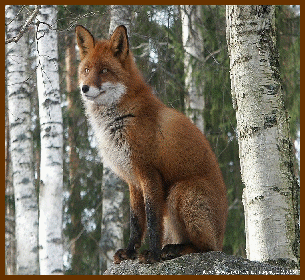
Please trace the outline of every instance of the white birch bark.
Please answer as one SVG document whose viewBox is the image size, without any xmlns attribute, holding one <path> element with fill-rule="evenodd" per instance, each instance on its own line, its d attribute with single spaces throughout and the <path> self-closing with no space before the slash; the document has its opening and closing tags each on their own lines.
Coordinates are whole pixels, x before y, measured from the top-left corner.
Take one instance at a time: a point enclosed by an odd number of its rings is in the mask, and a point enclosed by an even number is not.
<svg viewBox="0 0 305 280">
<path fill-rule="evenodd" d="M 63 131 L 60 90 L 59 86 L 57 32 L 56 31 L 57 10 L 56 6 L 42 6 L 37 19 L 40 23 L 37 27 L 36 41 L 37 47 L 37 85 L 39 100 L 39 112 L 41 131 L 41 146 L 40 185 L 39 206 L 40 214 L 39 219 L 40 271 L 42 275 L 63 274 L 63 248 L 62 225 L 62 216 L 63 168 Z"/>
<path fill-rule="evenodd" d="M 129 5 L 111 5 L 110 8 L 111 17 L 110 19 L 109 34 L 112 34 L 117 26 L 121 25 L 125 25 L 125 26 L 127 29 L 128 36 L 130 36 L 131 13 L 131 8 L 133 8 Z"/>
<path fill-rule="evenodd" d="M 296 262 L 299 256 L 299 235 L 297 206 L 298 202 L 298 184 L 292 169 L 293 164 L 292 145 L 289 134 L 288 119 L 283 102 L 279 71 L 278 54 L 275 43 L 275 25 L 274 6 L 227 6 L 227 37 L 230 60 L 230 71 L 233 105 L 236 111 L 239 151 L 242 177 L 245 187 L 243 194 L 243 201 L 245 214 L 247 257 L 251 260 L 263 261 L 276 260 L 281 258 Z"/>
<path fill-rule="evenodd" d="M 15 211 L 14 194 L 14 190 L 12 176 L 12 170 L 10 142 L 9 119 L 8 113 L 9 113 L 7 102 L 7 91 L 6 94 L 6 99 L 5 128 L 5 275 L 17 275 L 16 266 L 16 246 L 15 223 Z M 37 242 L 38 240 L 38 227 L 37 229 Z M 38 252 L 37 254 L 37 262 L 38 260 Z M 38 214 L 37 219 L 38 221 Z"/>
<path fill-rule="evenodd" d="M 101 271 L 106 270 L 113 262 L 113 254 L 119 249 L 123 247 L 123 202 L 126 185 L 117 175 L 113 173 L 111 169 L 104 164 L 103 171 L 103 179 L 102 188 L 103 194 L 102 217 L 102 231 L 100 244 L 101 250 Z M 110 21 L 109 34 L 112 34 L 116 27 L 124 24 L 127 29 L 128 35 L 130 32 L 131 6 L 123 5 L 111 5 L 111 16 Z"/>
<path fill-rule="evenodd" d="M 201 77 L 199 85 L 198 72 L 198 64 L 202 63 L 203 51 L 203 39 L 199 27 L 201 15 L 200 14 L 200 6 L 196 5 L 181 5 L 182 33 L 182 40 L 185 53 L 184 58 L 185 84 L 187 92 L 185 100 L 186 114 L 196 125 L 203 133 L 204 129 L 204 122 L 203 113 L 205 104 L 204 103 L 204 98 L 203 94 L 204 90 L 204 77 Z"/>
<path fill-rule="evenodd" d="M 113 262 L 113 257 L 116 251 L 123 247 L 123 203 L 125 192 L 126 186 L 124 182 L 108 167 L 104 166 L 103 173 L 103 183 L 102 189 L 103 193 L 102 216 L 102 231 L 100 243 L 101 251 L 101 268 L 102 272 L 106 270 Z"/>
<path fill-rule="evenodd" d="M 33 156 L 32 144 L 31 121 L 31 93 L 26 81 L 27 77 L 26 70 L 27 66 L 28 46 L 26 41 L 26 37 L 23 36 L 18 43 L 11 43 L 7 45 L 7 85 L 9 116 L 11 155 L 13 175 L 13 182 L 15 202 L 15 218 L 16 226 L 15 231 L 17 243 L 17 274 L 26 274 L 28 275 L 39 274 L 38 243 L 38 205 L 34 179 Z M 5 9 L 7 24 L 7 39 L 11 38 L 17 35 L 23 23 L 22 13 L 18 14 L 22 6 L 14 5 L 7 5 Z"/>
</svg>

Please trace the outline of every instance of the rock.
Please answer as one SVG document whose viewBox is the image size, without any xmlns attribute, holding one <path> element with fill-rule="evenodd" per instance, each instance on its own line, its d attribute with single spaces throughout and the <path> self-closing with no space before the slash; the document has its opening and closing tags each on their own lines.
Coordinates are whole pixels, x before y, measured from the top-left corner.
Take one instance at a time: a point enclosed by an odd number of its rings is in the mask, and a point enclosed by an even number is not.
<svg viewBox="0 0 305 280">
<path fill-rule="evenodd" d="M 226 254 L 222 252 L 208 252 L 206 253 L 195 253 L 186 255 L 170 260 L 153 264 L 139 264 L 138 260 L 132 261 L 133 260 L 123 261 L 119 264 L 112 264 L 104 273 L 104 275 L 203 275 L 207 274 L 216 275 L 235 275 L 240 274 L 249 275 L 253 274 L 272 275 L 280 274 L 289 275 L 297 275 L 301 272 L 296 269 L 290 269 L 265 263 L 250 260 L 239 257 Z"/>
</svg>

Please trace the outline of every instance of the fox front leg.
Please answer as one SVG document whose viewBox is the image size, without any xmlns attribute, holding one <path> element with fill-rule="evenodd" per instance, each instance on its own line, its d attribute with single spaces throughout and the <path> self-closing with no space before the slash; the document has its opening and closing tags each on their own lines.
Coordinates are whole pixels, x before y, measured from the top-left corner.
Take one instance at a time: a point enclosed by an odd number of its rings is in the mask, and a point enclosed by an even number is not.
<svg viewBox="0 0 305 280">
<path fill-rule="evenodd" d="M 142 182 L 141 186 L 143 190 L 144 194 L 145 211 L 146 215 L 147 228 L 149 239 L 149 250 L 142 252 L 139 256 L 139 263 L 154 263 L 160 261 L 161 250 L 163 234 L 163 213 L 165 205 L 164 196 L 164 192 L 162 184 L 162 180 L 160 175 L 157 171 L 153 170 L 149 170 L 148 174 Z"/>
<path fill-rule="evenodd" d="M 137 187 L 131 185 L 129 186 L 130 194 L 130 237 L 128 245 L 126 249 L 120 249 L 115 253 L 114 258 L 114 263 L 118 265 L 121 261 L 130 259 L 133 260 L 137 258 L 137 252 L 141 245 L 145 231 L 145 211 L 143 195 L 142 194 Z"/>
</svg>

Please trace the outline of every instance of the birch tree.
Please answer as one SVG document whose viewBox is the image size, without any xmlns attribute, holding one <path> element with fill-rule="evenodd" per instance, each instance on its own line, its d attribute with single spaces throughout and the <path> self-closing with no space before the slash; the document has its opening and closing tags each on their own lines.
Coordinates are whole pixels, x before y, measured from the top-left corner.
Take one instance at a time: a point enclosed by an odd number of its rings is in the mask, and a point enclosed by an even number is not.
<svg viewBox="0 0 305 280">
<path fill-rule="evenodd" d="M 102 188 L 103 194 L 102 217 L 102 232 L 100 244 L 101 250 L 101 271 L 105 270 L 113 263 L 113 255 L 118 249 L 123 247 L 123 205 L 124 195 L 126 188 L 126 184 L 115 174 L 114 174 L 110 168 L 104 165 L 103 170 L 103 179 Z M 125 25 L 129 35 L 130 33 L 131 6 L 119 5 L 111 5 L 111 16 L 110 21 L 109 34 L 112 34 L 115 28 L 120 25 Z"/>
<path fill-rule="evenodd" d="M 32 146 L 31 119 L 31 91 L 26 81 L 28 76 L 26 72 L 27 66 L 28 46 L 26 41 L 26 37 L 22 36 L 17 43 L 11 43 L 7 44 L 7 86 L 10 134 L 11 157 L 12 165 L 13 184 L 15 201 L 15 230 L 17 245 L 17 274 L 26 274 L 28 275 L 39 274 L 38 249 L 38 204 L 34 181 L 33 155 Z M 17 5 L 7 5 L 5 11 L 7 22 L 7 39 L 13 38 L 18 35 L 23 22 L 21 6 Z"/>
<path fill-rule="evenodd" d="M 5 275 L 16 275 L 16 247 L 15 224 L 15 212 L 14 195 L 14 191 L 12 179 L 12 172 L 10 154 L 10 137 L 9 124 L 7 104 L 7 99 L 6 97 L 5 120 Z M 37 234 L 38 237 L 38 231 Z"/>
<path fill-rule="evenodd" d="M 203 117 L 204 103 L 204 98 L 203 94 L 204 90 L 204 77 L 199 77 L 200 69 L 199 65 L 203 60 L 203 40 L 199 26 L 201 17 L 200 12 L 201 6 L 195 5 L 181 5 L 182 35 L 183 47 L 185 52 L 184 57 L 185 85 L 187 93 L 185 100 L 186 112 L 187 116 L 192 120 L 201 131 L 204 131 L 204 121 Z"/>
<path fill-rule="evenodd" d="M 132 6 L 128 5 L 111 5 L 110 8 L 110 14 L 111 14 L 109 30 L 109 34 L 112 34 L 116 27 L 120 25 L 125 25 L 126 29 L 127 27 L 128 36 L 130 36 L 130 31 Z"/>
<path fill-rule="evenodd" d="M 226 10 L 227 22 L 227 40 L 230 59 L 230 72 L 233 106 L 236 111 L 239 152 L 242 178 L 245 185 L 243 196 L 243 201 L 245 212 L 245 217 L 247 256 L 250 260 L 262 261 L 284 259 L 297 263 L 299 258 L 299 237 L 298 212 L 299 186 L 293 172 L 293 160 L 292 145 L 289 133 L 288 117 L 283 102 L 282 89 L 279 70 L 278 53 L 275 40 L 275 6 L 258 6 L 227 6 Z"/>
<path fill-rule="evenodd" d="M 62 216 L 63 168 L 63 126 L 58 68 L 57 23 L 57 10 L 56 6 L 45 6 L 41 7 L 40 12 L 37 18 L 36 42 L 37 46 L 37 86 L 39 101 L 39 114 L 41 130 L 41 151 L 39 208 L 40 212 L 39 221 L 40 270 L 41 274 L 63 274 L 63 249 L 62 226 Z"/>
</svg>

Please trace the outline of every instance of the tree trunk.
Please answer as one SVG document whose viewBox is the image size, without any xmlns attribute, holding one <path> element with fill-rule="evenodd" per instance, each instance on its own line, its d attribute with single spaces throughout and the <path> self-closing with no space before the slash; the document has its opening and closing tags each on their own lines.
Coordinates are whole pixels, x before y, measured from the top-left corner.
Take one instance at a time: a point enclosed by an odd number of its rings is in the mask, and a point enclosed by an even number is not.
<svg viewBox="0 0 305 280">
<path fill-rule="evenodd" d="M 111 14 L 109 30 L 109 34 L 112 34 L 116 27 L 120 25 L 125 25 L 126 29 L 127 27 L 128 36 L 130 36 L 130 32 L 131 16 L 132 7 L 129 5 L 111 5 L 110 8 L 110 14 Z"/>
<path fill-rule="evenodd" d="M 205 104 L 204 103 L 204 98 L 203 94 L 204 90 L 204 77 L 199 76 L 203 61 L 203 39 L 199 28 L 201 15 L 200 12 L 201 6 L 195 5 L 181 5 L 182 33 L 182 38 L 184 50 L 185 51 L 184 58 L 185 84 L 186 90 L 188 93 L 185 99 L 186 114 L 196 125 L 201 131 L 204 131 L 204 122 L 203 113 Z"/>
<path fill-rule="evenodd" d="M 39 274 L 38 251 L 38 207 L 37 196 L 35 188 L 34 177 L 31 123 L 31 92 L 26 81 L 26 74 L 28 50 L 28 45 L 24 36 L 16 43 L 11 43 L 7 45 L 7 85 L 9 116 L 11 155 L 15 205 L 15 217 L 16 227 L 15 231 L 17 244 L 17 274 L 29 274 L 27 275 Z M 17 35 L 23 22 L 21 10 L 21 6 L 15 5 L 7 5 L 5 11 L 8 23 L 7 28 L 7 39 L 11 38 Z"/>
<path fill-rule="evenodd" d="M 71 247 L 71 254 L 72 256 L 71 267 L 74 274 L 80 275 L 82 270 L 82 237 L 78 235 L 82 231 L 83 227 L 81 220 L 82 209 L 81 204 L 81 197 L 80 192 L 81 188 L 79 177 L 79 169 L 80 159 L 76 148 L 77 144 L 76 143 L 78 119 L 77 112 L 79 111 L 76 104 L 75 96 L 76 92 L 79 94 L 77 87 L 76 74 L 76 69 L 75 65 L 76 61 L 75 40 L 74 33 L 73 36 L 66 35 L 66 37 L 66 79 L 68 109 L 69 120 L 68 129 L 69 157 L 69 169 L 70 191 L 69 204 L 71 215 L 71 222 L 72 226 L 71 230 L 72 234 Z"/>
<path fill-rule="evenodd" d="M 102 217 L 102 229 L 100 245 L 101 250 L 101 254 L 100 258 L 101 262 L 101 272 L 105 271 L 113 262 L 113 256 L 117 250 L 123 247 L 123 203 L 125 192 L 126 187 L 125 183 L 110 170 L 110 168 L 104 166 L 103 173 L 103 185 L 102 190 L 103 194 Z"/>
<path fill-rule="evenodd" d="M 299 257 L 299 235 L 298 214 L 299 186 L 293 172 L 293 160 L 292 145 L 289 133 L 288 117 L 284 107 L 279 69 L 278 54 L 275 42 L 275 23 L 274 6 L 227 6 L 227 37 L 230 60 L 230 71 L 233 106 L 236 111 L 238 140 L 242 179 L 246 187 L 243 193 L 243 201 L 245 213 L 247 256 L 250 260 L 262 261 L 284 259 L 298 263 Z"/>
<path fill-rule="evenodd" d="M 123 246 L 123 201 L 126 188 L 126 184 L 115 175 L 111 170 L 111 169 L 104 165 L 103 170 L 103 181 L 102 186 L 103 197 L 102 214 L 102 232 L 100 244 L 101 250 L 100 260 L 101 264 L 101 272 L 105 271 L 112 263 L 114 253 Z M 123 24 L 126 26 L 128 34 L 130 34 L 130 29 L 131 7 L 122 5 L 111 5 L 111 15 L 109 32 L 111 35 L 116 27 Z"/>
<path fill-rule="evenodd" d="M 61 107 L 61 101 L 59 85 L 58 62 L 57 35 L 56 29 L 57 25 L 57 10 L 56 6 L 42 6 L 39 14 L 37 17 L 37 31 L 36 35 L 37 53 L 37 87 L 39 99 L 39 112 L 41 131 L 41 151 L 39 211 L 40 209 L 39 224 L 40 266 L 40 274 L 63 274 L 63 248 L 62 225 L 62 216 L 63 168 L 63 123 Z"/>
<path fill-rule="evenodd" d="M 9 120 L 7 104 L 7 97 L 5 101 L 6 108 L 5 117 L 5 275 L 16 275 L 16 246 L 15 223 L 15 215 L 14 192 L 12 176 L 12 171 L 10 153 L 10 141 Z M 37 234 L 38 237 L 38 231 Z"/>
</svg>

